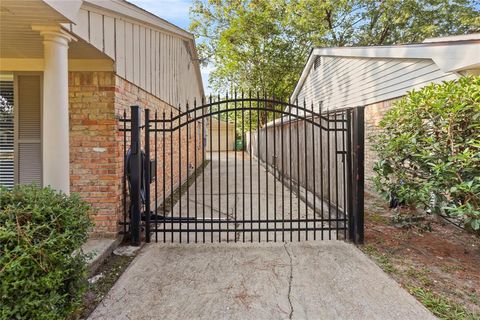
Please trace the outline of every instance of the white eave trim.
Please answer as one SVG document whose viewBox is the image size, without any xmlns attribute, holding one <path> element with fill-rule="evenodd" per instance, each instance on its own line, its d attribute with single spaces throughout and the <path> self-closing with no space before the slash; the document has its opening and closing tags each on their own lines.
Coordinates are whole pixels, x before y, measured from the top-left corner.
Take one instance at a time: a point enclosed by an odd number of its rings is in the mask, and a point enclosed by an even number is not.
<svg viewBox="0 0 480 320">
<path fill-rule="evenodd" d="M 445 73 L 456 72 L 469 69 L 478 68 L 480 65 L 480 40 L 466 41 L 447 42 L 397 46 L 357 47 L 316 48 L 312 52 L 291 97 L 292 101 L 296 99 L 310 70 L 316 56 L 352 57 L 369 58 L 430 59 Z"/>
</svg>

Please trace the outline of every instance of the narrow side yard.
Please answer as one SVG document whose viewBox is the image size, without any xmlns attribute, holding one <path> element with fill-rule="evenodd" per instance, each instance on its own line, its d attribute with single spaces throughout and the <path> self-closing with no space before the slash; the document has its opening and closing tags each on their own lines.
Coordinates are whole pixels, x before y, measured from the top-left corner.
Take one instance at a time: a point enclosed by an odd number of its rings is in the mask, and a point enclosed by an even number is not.
<svg viewBox="0 0 480 320">
<path fill-rule="evenodd" d="M 361 247 L 362 251 L 370 256 L 383 270 L 389 274 L 437 316 L 442 319 L 480 319 L 480 239 L 476 236 L 468 233 L 438 218 L 431 216 L 417 226 L 408 228 L 400 228 L 392 222 L 393 211 L 388 208 L 388 204 L 376 195 L 366 193 L 365 202 L 365 245 Z"/>
</svg>

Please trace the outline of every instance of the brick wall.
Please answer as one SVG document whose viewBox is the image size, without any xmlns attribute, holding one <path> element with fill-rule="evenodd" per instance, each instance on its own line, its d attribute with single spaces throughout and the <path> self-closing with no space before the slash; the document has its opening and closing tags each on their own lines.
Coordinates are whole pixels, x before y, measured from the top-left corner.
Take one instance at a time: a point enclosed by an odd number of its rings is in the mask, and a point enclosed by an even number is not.
<svg viewBox="0 0 480 320">
<path fill-rule="evenodd" d="M 119 199 L 116 166 L 117 159 L 113 156 L 116 152 L 117 147 L 115 135 L 116 123 L 114 114 L 115 88 L 115 80 L 113 72 L 69 72 L 70 133 L 70 167 L 71 191 L 78 193 L 94 207 L 95 233 L 111 236 L 115 234 L 117 227 L 115 215 L 118 210 Z"/>
<path fill-rule="evenodd" d="M 380 131 L 379 124 L 385 114 L 392 106 L 392 103 L 397 99 L 393 99 L 369 105 L 365 107 L 365 185 L 367 190 L 373 191 L 373 184 L 370 179 L 373 178 L 374 174 L 373 168 L 374 164 L 378 159 L 374 151 L 372 151 L 372 144 L 370 141 L 370 137 L 376 134 Z"/>
<path fill-rule="evenodd" d="M 69 72 L 70 135 L 70 157 L 71 191 L 79 193 L 84 199 L 91 203 L 95 210 L 93 217 L 95 224 L 94 235 L 112 237 L 116 236 L 120 228 L 118 221 L 123 220 L 123 187 L 122 183 L 123 169 L 123 134 L 118 131 L 121 124 L 119 120 L 123 115 L 124 110 L 129 110 L 130 105 L 138 105 L 152 110 L 152 118 L 156 110 L 161 118 L 164 111 L 169 115 L 176 110 L 161 100 L 116 75 L 112 72 Z M 174 189 L 179 184 L 179 163 L 182 167 L 182 180 L 186 180 L 187 162 L 186 155 L 187 138 L 193 139 L 193 125 L 188 138 L 186 134 L 186 130 L 182 130 L 181 136 L 182 144 L 182 162 L 178 161 L 179 147 L 180 135 L 176 132 L 173 137 L 175 149 L 173 155 L 174 162 L 173 171 Z M 170 179 L 170 145 L 166 147 L 166 178 Z M 162 178 L 162 150 L 159 145 L 158 152 L 158 177 Z M 199 166 L 201 162 L 201 149 L 199 145 L 197 158 Z M 190 143 L 190 159 L 193 159 L 194 145 Z M 152 158 L 154 149 L 154 139 L 152 134 L 151 140 Z M 201 139 L 201 131 L 197 130 L 198 135 L 197 139 Z M 163 194 L 160 183 L 158 194 Z M 168 187 L 166 194 L 171 193 Z"/>
<path fill-rule="evenodd" d="M 189 134 L 184 126 L 180 131 L 176 130 L 171 138 L 170 133 L 165 133 L 165 137 L 161 132 L 157 132 L 157 192 L 159 205 L 163 202 L 163 183 L 165 179 L 165 196 L 168 197 L 172 190 L 170 181 L 173 180 L 173 190 L 177 189 L 181 181 L 183 184 L 187 179 L 187 168 L 190 168 L 190 173 L 193 173 L 195 145 L 194 144 L 194 123 L 189 126 Z M 154 120 L 156 111 L 158 120 L 163 119 L 163 113 L 165 113 L 165 119 L 178 115 L 179 111 L 152 95 L 144 91 L 121 77 L 116 76 L 115 114 L 117 119 L 122 118 L 125 110 L 127 113 L 127 117 L 130 118 L 130 105 L 136 105 L 150 109 L 150 118 Z M 122 180 L 123 170 L 123 153 L 124 139 L 123 132 L 117 131 L 117 156 L 118 160 L 117 165 L 118 180 Z M 197 166 L 202 165 L 202 146 L 200 142 L 202 139 L 201 124 L 198 122 L 196 131 L 197 135 Z M 155 134 L 151 133 L 150 140 L 151 157 L 154 158 L 155 152 Z M 151 184 L 151 188 L 152 210 L 154 210 L 155 201 L 154 192 L 155 184 Z M 123 205 L 120 203 L 120 219 L 123 219 Z M 163 139 L 165 139 L 165 160 L 163 157 Z M 127 150 L 129 145 L 129 132 L 127 132 Z M 158 123 L 156 128 L 161 129 L 163 124 Z M 119 121 L 118 128 L 123 127 L 123 123 Z M 187 145 L 189 150 L 189 156 L 187 160 Z M 142 111 L 142 124 L 144 120 L 144 114 Z M 177 160 L 180 158 L 180 148 L 181 150 L 181 161 Z M 187 121 L 184 116 L 182 122 Z M 142 139 L 142 147 L 144 144 L 144 139 Z M 120 189 L 121 196 L 123 189 Z M 173 157 L 173 163 L 170 161 Z M 165 172 L 163 169 L 165 165 Z"/>
</svg>

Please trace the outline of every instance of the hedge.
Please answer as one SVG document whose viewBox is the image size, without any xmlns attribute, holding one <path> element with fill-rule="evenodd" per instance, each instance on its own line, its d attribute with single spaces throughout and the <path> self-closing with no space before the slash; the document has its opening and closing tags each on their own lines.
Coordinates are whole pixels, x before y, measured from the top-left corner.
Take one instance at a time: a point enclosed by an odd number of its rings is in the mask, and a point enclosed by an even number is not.
<svg viewBox="0 0 480 320">
<path fill-rule="evenodd" d="M 404 206 L 425 208 L 435 213 L 445 214 L 463 221 L 465 227 L 480 231 L 480 77 L 467 76 L 460 79 L 439 84 L 431 84 L 418 91 L 411 92 L 395 103 L 392 109 L 388 111 L 380 123 L 381 133 L 373 137 L 373 148 L 379 158 L 374 168 L 376 174 L 374 181 L 377 190 L 387 197 L 394 197 Z"/>
<path fill-rule="evenodd" d="M 86 283 L 87 268 L 85 256 L 80 249 L 87 239 L 87 234 L 92 224 L 89 218 L 90 207 L 76 195 L 68 196 L 48 188 L 40 188 L 31 185 L 27 186 L 17 186 L 12 191 L 0 187 L 0 319 L 63 319 L 72 317 L 80 306 Z"/>
</svg>

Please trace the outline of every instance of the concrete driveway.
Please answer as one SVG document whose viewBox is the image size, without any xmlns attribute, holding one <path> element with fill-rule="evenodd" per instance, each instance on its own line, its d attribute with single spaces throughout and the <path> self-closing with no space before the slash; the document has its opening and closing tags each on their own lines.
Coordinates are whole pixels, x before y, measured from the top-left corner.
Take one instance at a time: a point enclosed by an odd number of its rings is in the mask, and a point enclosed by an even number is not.
<svg viewBox="0 0 480 320">
<path fill-rule="evenodd" d="M 329 218 L 335 219 L 336 215 L 335 208 L 322 201 L 317 197 L 315 210 L 313 210 L 313 195 L 302 188 L 290 190 L 288 178 L 283 185 L 280 177 L 275 177 L 271 169 L 268 170 L 255 159 L 242 152 L 216 152 L 207 155 L 210 162 L 189 188 L 188 192 L 184 190 L 180 201 L 177 201 L 172 211 L 174 217 L 193 217 L 196 209 L 199 218 L 213 219 L 222 220 L 222 224 L 216 223 L 203 225 L 191 223 L 189 228 L 205 230 L 205 234 L 192 232 L 187 232 L 188 224 L 172 222 L 158 225 L 162 234 L 158 234 L 158 241 L 164 242 L 163 231 L 165 229 L 165 242 L 197 242 L 211 242 L 216 243 L 226 241 L 258 242 L 271 241 L 296 241 L 303 240 L 343 238 L 347 232 L 343 230 L 336 231 L 341 227 L 338 222 L 327 223 Z M 168 229 L 180 229 L 185 230 L 181 233 L 169 233 Z M 272 221 L 268 223 L 235 222 L 242 221 Z M 312 229 L 315 225 L 317 231 L 296 231 L 307 228 Z M 210 232 L 211 229 L 224 229 L 222 232 Z M 310 219 L 310 222 L 296 222 L 294 221 Z M 304 199 L 308 199 L 310 206 L 305 203 Z M 268 230 L 270 231 L 257 231 L 258 229 Z M 272 230 L 285 230 L 276 232 Z M 322 233 L 321 228 L 326 228 Z M 248 230 L 244 232 L 236 230 Z"/>
<path fill-rule="evenodd" d="M 242 243 L 200 244 L 149 244 L 145 246 L 89 319 L 380 319 L 436 319 L 426 309 L 354 246 L 341 241 L 319 241 L 313 242 L 246 244 Z"/>
</svg>

